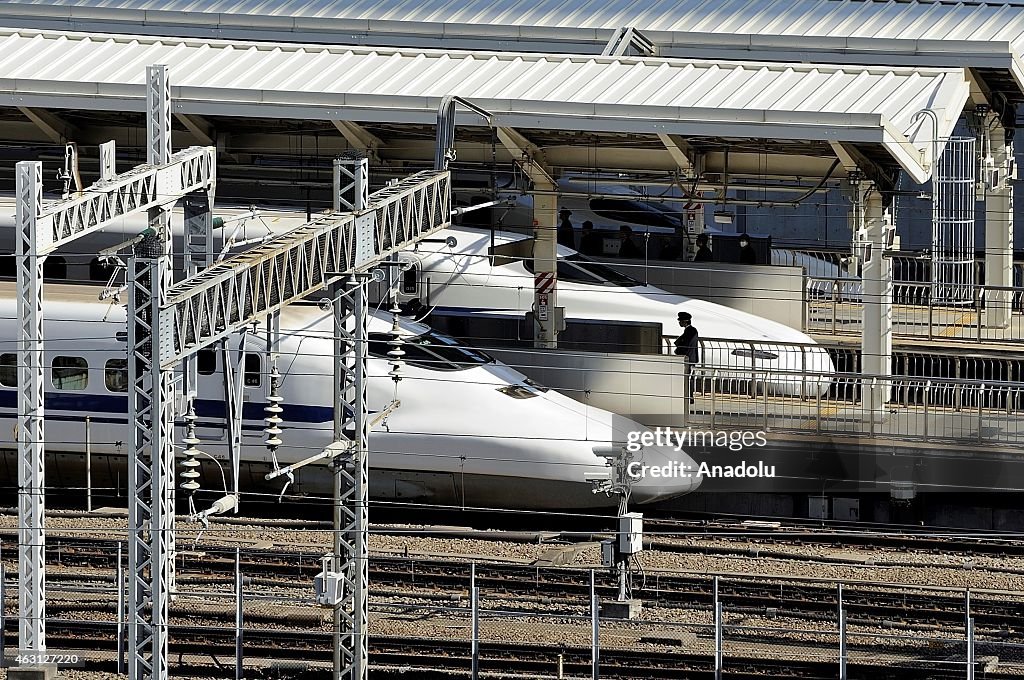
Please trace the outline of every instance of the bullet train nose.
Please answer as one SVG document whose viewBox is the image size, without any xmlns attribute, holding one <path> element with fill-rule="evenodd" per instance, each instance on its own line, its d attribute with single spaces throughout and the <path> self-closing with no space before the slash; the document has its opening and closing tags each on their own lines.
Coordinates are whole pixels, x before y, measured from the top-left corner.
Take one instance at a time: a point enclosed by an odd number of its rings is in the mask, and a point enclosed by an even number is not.
<svg viewBox="0 0 1024 680">
<path fill-rule="evenodd" d="M 698 464 L 683 450 L 677 451 L 672 447 L 645 447 L 633 456 L 633 469 L 626 472 L 635 473 L 630 498 L 631 504 L 650 504 L 690 493 L 698 488 L 701 482 L 698 472 Z"/>
<path fill-rule="evenodd" d="M 804 348 L 804 358 L 806 365 L 805 371 L 808 376 L 808 386 L 806 393 L 810 396 L 816 393 L 823 396 L 828 390 L 836 371 L 835 365 L 828 351 L 821 347 Z"/>
</svg>

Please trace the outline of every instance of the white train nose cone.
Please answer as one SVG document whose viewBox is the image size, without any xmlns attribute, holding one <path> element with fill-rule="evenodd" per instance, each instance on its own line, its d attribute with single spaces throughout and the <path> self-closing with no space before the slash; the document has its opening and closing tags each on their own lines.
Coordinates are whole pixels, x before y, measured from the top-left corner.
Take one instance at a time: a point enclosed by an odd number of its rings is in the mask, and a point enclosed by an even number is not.
<svg viewBox="0 0 1024 680">
<path fill-rule="evenodd" d="M 634 479 L 631 489 L 630 503 L 645 504 L 665 500 L 690 493 L 698 488 L 701 482 L 698 472 L 698 464 L 682 450 L 677 451 L 672 447 L 645 447 L 635 453 L 627 471 Z"/>
</svg>

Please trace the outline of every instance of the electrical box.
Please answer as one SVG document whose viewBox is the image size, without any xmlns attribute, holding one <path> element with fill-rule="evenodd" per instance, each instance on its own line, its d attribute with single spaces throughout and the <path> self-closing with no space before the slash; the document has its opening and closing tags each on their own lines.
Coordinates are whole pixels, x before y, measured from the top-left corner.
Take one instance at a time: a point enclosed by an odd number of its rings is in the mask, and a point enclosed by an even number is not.
<svg viewBox="0 0 1024 680">
<path fill-rule="evenodd" d="M 619 549 L 620 553 L 628 555 L 637 553 L 642 550 L 643 528 L 642 513 L 627 513 L 619 518 Z"/>
<path fill-rule="evenodd" d="M 616 540 L 614 539 L 609 539 L 601 542 L 601 547 L 602 567 L 614 567 L 616 562 L 615 556 L 616 550 L 615 552 Z"/>
<path fill-rule="evenodd" d="M 808 496 L 808 518 L 822 520 L 829 519 L 829 498 L 824 496 Z"/>
<path fill-rule="evenodd" d="M 844 521 L 860 521 L 860 508 L 859 499 L 853 498 L 833 498 L 832 519 Z"/>
<path fill-rule="evenodd" d="M 328 571 L 321 571 L 314 577 L 314 586 L 316 602 L 322 606 L 332 607 L 340 603 L 343 597 L 343 579 L 341 573 Z"/>
</svg>

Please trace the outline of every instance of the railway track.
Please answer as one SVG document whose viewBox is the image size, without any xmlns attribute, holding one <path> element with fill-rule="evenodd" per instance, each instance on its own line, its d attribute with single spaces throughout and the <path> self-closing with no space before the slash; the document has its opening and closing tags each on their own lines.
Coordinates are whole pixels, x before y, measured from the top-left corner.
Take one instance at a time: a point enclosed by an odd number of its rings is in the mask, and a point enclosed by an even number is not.
<svg viewBox="0 0 1024 680">
<path fill-rule="evenodd" d="M 849 623 L 875 626 L 962 629 L 966 616 L 964 596 L 946 591 L 932 592 L 880 583 L 845 584 L 843 600 Z M 839 597 L 835 584 L 771 577 L 723 577 L 719 579 L 719 598 L 727 612 L 763 616 L 800 618 L 810 620 L 835 620 Z M 538 598 L 572 604 L 585 603 L 589 593 L 589 570 L 560 567 L 540 567 L 517 564 L 477 563 L 477 584 L 485 595 L 522 599 L 526 602 Z M 371 594 L 386 595 L 409 591 L 463 594 L 469 589 L 467 561 L 372 557 L 370 567 Z M 240 566 L 246 577 L 261 585 L 311 590 L 312 578 L 321 569 L 320 553 L 277 550 L 245 553 Z M 636 593 L 650 606 L 711 610 L 713 600 L 713 580 L 706 575 L 659 573 L 648 575 L 645 586 Z M 972 592 L 971 611 L 979 635 L 1010 638 L 1024 633 L 1024 622 L 1019 613 L 1024 606 L 1024 594 Z M 47 546 L 47 562 L 93 568 L 110 580 L 116 553 L 113 543 L 82 537 L 51 539 Z M 178 557 L 178 573 L 182 583 L 228 583 L 234 574 L 234 550 L 210 548 L 201 553 L 181 552 Z M 617 587 L 611 575 L 599 570 L 597 587 L 600 598 L 614 598 Z M 47 578 L 58 583 L 62 575 L 51 571 Z"/>
<path fill-rule="evenodd" d="M 936 554 L 985 555 L 1000 557 L 1024 556 L 1024 535 L 998 535 L 989 533 L 969 534 L 962 532 L 928 530 L 918 531 L 887 529 L 870 530 L 850 527 L 831 527 L 817 528 L 790 522 L 776 526 L 771 522 L 722 522 L 718 521 L 644 518 L 645 535 L 655 541 L 663 537 L 713 537 L 726 539 L 733 538 L 764 545 L 782 545 L 795 546 L 818 545 L 839 548 L 874 548 L 897 553 L 918 552 Z"/>
<path fill-rule="evenodd" d="M 245 630 L 243 641 L 247 664 L 266 667 L 263 677 L 316 679 L 330 677 L 331 635 L 323 632 L 268 630 Z M 428 639 L 404 636 L 371 636 L 369 643 L 371 665 L 376 672 L 420 678 L 465 676 L 470 667 L 470 644 L 468 640 Z M 561 659 L 562 670 L 570 677 L 590 676 L 590 648 L 537 644 L 481 641 L 478 648 L 481 677 L 553 677 Z M 605 648 L 600 653 L 601 677 L 652 680 L 676 680 L 713 677 L 713 657 L 708 654 Z M 171 669 L 185 667 L 191 676 L 223 677 L 226 667 L 233 667 L 235 650 L 234 629 L 172 625 L 168 631 Z M 92 651 L 87 668 L 98 670 L 116 667 L 116 627 L 114 623 L 49 620 L 46 625 L 49 649 Z M 836 663 L 833 659 L 800 660 L 731 655 L 726 660 L 730 680 L 763 680 L 767 678 L 802 680 L 830 680 L 836 676 Z M 907 656 L 896 664 L 853 659 L 847 666 L 850 680 L 943 680 L 963 677 L 964 669 L 950 664 Z M 1018 676 L 1001 673 L 998 669 L 985 672 L 987 680 L 999 680 Z M 17 633 L 8 632 L 8 646 Z"/>
</svg>

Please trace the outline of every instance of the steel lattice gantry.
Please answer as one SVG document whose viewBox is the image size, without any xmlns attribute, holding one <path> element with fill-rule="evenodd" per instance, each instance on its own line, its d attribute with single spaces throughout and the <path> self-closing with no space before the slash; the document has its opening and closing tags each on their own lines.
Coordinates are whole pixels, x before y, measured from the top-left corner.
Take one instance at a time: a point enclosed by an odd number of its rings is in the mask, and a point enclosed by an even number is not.
<svg viewBox="0 0 1024 680">
<path fill-rule="evenodd" d="M 368 268 L 447 225 L 450 219 L 450 173 L 424 170 L 370 195 L 366 211 L 318 216 L 307 224 L 238 256 L 229 258 L 174 286 L 169 292 L 158 321 L 162 333 L 159 351 L 161 368 L 170 369 L 184 357 L 336 281 L 341 273 L 353 273 Z"/>
<path fill-rule="evenodd" d="M 366 208 L 349 213 L 329 213 L 245 253 L 224 260 L 178 284 L 163 290 L 166 255 L 162 250 L 152 252 L 148 268 L 137 267 L 133 298 L 146 303 L 136 305 L 130 341 L 138 368 L 133 399 L 148 409 L 133 413 L 137 446 L 147 445 L 154 456 L 147 483 L 153 496 L 150 553 L 153 613 L 150 629 L 153 658 L 138 669 L 158 679 L 167 677 L 166 627 L 157 627 L 166 620 L 169 587 L 163 575 L 170 548 L 158 538 L 171 535 L 172 515 L 165 510 L 173 471 L 172 433 L 173 373 L 177 363 L 196 352 L 314 292 L 353 276 L 450 224 L 451 207 L 449 171 L 418 172 L 367 197 Z M 366 594 L 366 441 L 365 364 L 367 308 L 358 282 L 352 291 L 352 303 L 336 314 L 337 337 L 342 351 L 337 369 L 340 379 L 336 432 L 351 444 L 335 462 L 339 479 L 338 507 L 343 508 L 336 558 L 344 570 L 346 591 L 338 619 L 351 631 L 342 636 L 338 659 L 342 677 L 366 677 L 366 632 L 354 623 L 365 618 Z M 132 577 L 141 585 L 142 571 Z M 146 651 L 139 645 L 133 653 Z"/>
<path fill-rule="evenodd" d="M 30 651 L 43 651 L 45 643 L 44 404 L 45 371 L 42 296 L 42 268 L 46 256 L 81 237 L 109 226 L 119 218 L 175 201 L 189 193 L 209 188 L 214 179 L 215 148 L 210 147 L 192 147 L 156 162 L 140 166 L 117 176 L 106 165 L 101 181 L 75 196 L 42 209 L 42 169 L 40 163 L 28 161 L 17 164 L 18 288 L 19 340 L 18 347 L 19 381 L 18 397 L 19 507 L 19 648 Z"/>
</svg>

